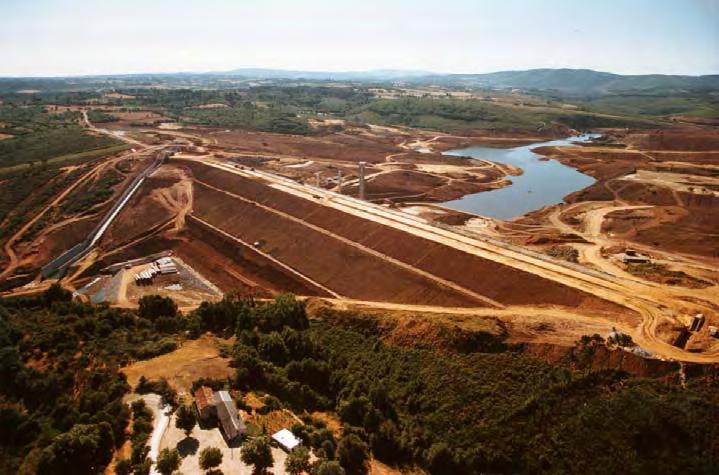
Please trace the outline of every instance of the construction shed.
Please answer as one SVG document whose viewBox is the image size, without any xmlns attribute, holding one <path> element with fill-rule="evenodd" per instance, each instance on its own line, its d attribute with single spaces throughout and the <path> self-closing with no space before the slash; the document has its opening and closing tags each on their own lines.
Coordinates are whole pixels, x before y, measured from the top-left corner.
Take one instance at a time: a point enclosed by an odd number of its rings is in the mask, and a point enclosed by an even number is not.
<svg viewBox="0 0 719 475">
<path fill-rule="evenodd" d="M 279 431 L 272 435 L 272 439 L 282 448 L 288 452 L 292 451 L 296 447 L 301 444 L 301 440 L 294 435 L 291 431 L 285 428 Z"/>
<path fill-rule="evenodd" d="M 178 271 L 177 267 L 174 261 L 169 257 L 163 257 L 158 259 L 155 263 L 160 274 L 164 274 L 177 273 Z"/>
<path fill-rule="evenodd" d="M 651 263 L 651 259 L 649 256 L 641 254 L 635 250 L 631 249 L 627 249 L 623 255 L 622 259 L 624 263 L 641 264 L 647 264 Z"/>
<path fill-rule="evenodd" d="M 194 393 L 196 409 L 201 419 L 206 420 L 217 413 L 216 412 L 214 397 L 214 391 L 210 388 L 206 386 L 200 386 Z"/>
<path fill-rule="evenodd" d="M 245 435 L 246 431 L 246 427 L 240 417 L 233 401 L 230 395 L 227 391 L 218 391 L 215 395 L 215 404 L 218 419 L 223 432 L 228 442 L 233 441 Z"/>
</svg>

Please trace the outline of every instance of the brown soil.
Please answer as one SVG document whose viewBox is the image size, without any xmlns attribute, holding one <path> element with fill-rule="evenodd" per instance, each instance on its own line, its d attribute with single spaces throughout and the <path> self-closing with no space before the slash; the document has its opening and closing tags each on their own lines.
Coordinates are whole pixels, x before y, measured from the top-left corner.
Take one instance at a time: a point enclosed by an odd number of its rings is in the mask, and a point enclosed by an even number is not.
<svg viewBox="0 0 719 475">
<path fill-rule="evenodd" d="M 318 282 L 344 296 L 366 300 L 383 300 L 408 303 L 416 301 L 457 306 L 467 305 L 476 306 L 480 304 L 446 289 L 438 288 L 426 279 L 394 266 L 370 254 L 354 248 L 312 229 L 195 182 L 195 213 L 201 218 L 248 243 L 261 242 L 260 250 L 271 255 Z M 249 192 L 242 195 L 258 198 Z"/>
<path fill-rule="evenodd" d="M 715 257 L 719 257 L 719 236 L 716 231 L 719 227 L 719 198 L 708 196 L 701 196 L 689 194 L 678 194 L 684 206 L 677 206 L 675 202 L 670 204 L 674 206 L 662 206 L 646 210 L 633 210 L 610 213 L 603 229 L 609 233 L 644 244 L 685 253 Z M 656 195 L 644 193 L 643 197 L 648 200 Z M 634 201 L 641 203 L 641 198 Z"/>
<path fill-rule="evenodd" d="M 647 150 L 669 150 L 712 151 L 719 150 L 719 130 L 710 128 L 688 127 L 675 127 L 677 128 L 664 129 L 636 132 L 631 132 L 622 138 L 622 142 L 634 147 Z"/>
<path fill-rule="evenodd" d="M 47 262 L 86 238 L 88 234 L 100 222 L 100 215 L 86 219 L 77 220 L 67 225 L 50 232 L 38 243 L 36 260 L 38 264 Z"/>
<path fill-rule="evenodd" d="M 217 262 L 218 267 L 211 272 L 212 276 L 216 276 L 221 273 L 225 273 L 234 280 L 241 281 L 244 287 L 248 287 L 251 293 L 256 295 L 266 289 L 274 293 L 289 292 L 301 295 L 329 295 L 309 285 L 296 276 L 275 265 L 253 250 L 251 246 L 239 246 L 222 235 L 215 232 L 190 214 L 185 224 L 192 233 L 193 238 L 188 240 L 188 244 L 182 246 L 180 252 L 189 255 L 191 247 L 199 256 L 207 256 L 212 254 L 208 248 L 212 248 L 225 258 Z M 242 271 L 238 272 L 228 271 L 225 267 L 229 258 Z M 203 265 L 203 269 L 209 265 L 211 261 Z M 227 277 L 220 280 L 225 281 Z"/>
<path fill-rule="evenodd" d="M 199 129 L 192 132 L 201 133 L 215 141 L 222 151 L 271 154 L 290 156 L 297 158 L 321 158 L 353 162 L 363 161 L 373 163 L 384 163 L 386 154 L 402 151 L 389 143 L 380 143 L 358 135 L 340 134 L 335 134 L 325 137 L 307 137 L 239 130 L 225 131 L 209 131 L 205 129 Z"/>
<path fill-rule="evenodd" d="M 479 145 L 502 148 L 503 147 L 514 147 L 566 137 L 570 131 L 564 129 L 560 130 L 549 130 L 534 133 L 520 130 L 516 131 L 499 131 L 477 130 L 468 130 L 456 135 L 450 135 L 438 136 L 432 143 L 432 148 L 439 151 L 444 151 L 456 148 L 462 148 L 474 145 Z"/>
<path fill-rule="evenodd" d="M 575 307 L 586 305 L 596 309 L 620 309 L 602 300 L 552 281 L 491 261 L 370 221 L 275 190 L 260 183 L 195 162 L 187 162 L 196 178 L 221 189 L 232 190 L 251 200 L 292 216 L 370 249 L 505 304 L 530 304 L 545 303 Z M 244 241 L 264 241 L 263 249 L 344 295 L 365 300 L 383 300 L 391 302 L 428 303 L 443 302 L 447 305 L 478 305 L 448 291 L 428 284 L 425 280 L 342 244 L 337 240 L 289 220 L 268 213 L 257 207 L 196 183 L 195 213 L 224 230 L 243 237 Z"/>
<path fill-rule="evenodd" d="M 400 198 L 410 196 L 418 197 L 427 193 L 444 184 L 446 180 L 440 177 L 433 175 L 411 171 L 390 171 L 370 178 L 366 184 L 366 195 L 368 199 L 373 200 L 385 198 Z M 345 194 L 356 196 L 358 190 L 357 186 L 349 186 L 342 188 Z"/>
<path fill-rule="evenodd" d="M 511 168 L 464 157 L 444 156 L 439 153 L 420 153 L 407 143 L 418 135 L 411 136 L 397 129 L 377 127 L 362 127 L 344 124 L 340 132 L 326 131 L 318 136 L 306 137 L 237 130 L 220 130 L 205 128 L 186 129 L 207 142 L 202 153 L 216 153 L 244 166 L 260 168 L 302 182 L 315 184 L 316 174 L 320 174 L 324 186 L 335 187 L 335 182 L 327 183 L 327 179 L 334 179 L 340 171 L 346 184 L 342 192 L 356 195 L 357 161 L 365 161 L 367 165 L 369 199 L 400 201 L 407 199 L 430 201 L 444 201 L 458 198 L 466 194 L 508 185 L 503 176 L 519 172 Z M 434 143 L 435 137 L 426 142 Z"/>
<path fill-rule="evenodd" d="M 199 235 L 193 232 L 181 241 L 176 241 L 175 253 L 219 288 L 225 293 L 233 292 L 242 296 L 265 297 L 270 297 L 275 287 L 271 280 L 263 279 L 259 272 L 252 272 L 249 264 L 240 259 L 229 259 L 217 250 L 225 250 L 224 246 L 217 248 L 211 247 L 201 234 Z M 191 228 L 191 223 L 188 219 L 187 226 Z"/>
<path fill-rule="evenodd" d="M 565 198 L 570 203 L 589 201 L 618 201 L 633 205 L 655 205 L 650 211 L 636 210 L 610 214 L 604 230 L 639 243 L 677 252 L 715 257 L 719 256 L 719 205 L 719 199 L 709 193 L 689 193 L 680 188 L 689 186 L 668 181 L 677 175 L 667 175 L 666 184 L 661 182 L 662 174 L 653 174 L 654 182 L 618 179 L 641 170 L 682 173 L 687 183 L 692 183 L 692 175 L 696 175 L 696 190 L 709 189 L 705 183 L 718 173 L 719 161 L 719 131 L 700 127 L 677 128 L 625 133 L 614 131 L 610 135 L 620 144 L 628 145 L 627 149 L 593 144 L 581 147 L 539 147 L 536 151 L 556 159 L 598 179 L 597 183 Z"/>
</svg>

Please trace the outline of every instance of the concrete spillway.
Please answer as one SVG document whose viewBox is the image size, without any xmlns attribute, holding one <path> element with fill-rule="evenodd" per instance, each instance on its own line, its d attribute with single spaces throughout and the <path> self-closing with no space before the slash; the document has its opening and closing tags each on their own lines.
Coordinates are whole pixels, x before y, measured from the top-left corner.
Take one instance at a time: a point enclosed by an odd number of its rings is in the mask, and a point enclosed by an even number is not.
<svg viewBox="0 0 719 475">
<path fill-rule="evenodd" d="M 140 188 L 146 177 L 160 166 L 165 156 L 165 152 L 159 152 L 156 160 L 154 161 L 133 180 L 128 188 L 124 191 L 116 202 L 106 214 L 97 226 L 88 234 L 87 238 L 74 246 L 44 266 L 41 271 L 41 275 L 44 279 L 56 273 L 62 277 L 68 267 L 86 255 L 99 241 L 120 212 L 135 193 Z"/>
</svg>

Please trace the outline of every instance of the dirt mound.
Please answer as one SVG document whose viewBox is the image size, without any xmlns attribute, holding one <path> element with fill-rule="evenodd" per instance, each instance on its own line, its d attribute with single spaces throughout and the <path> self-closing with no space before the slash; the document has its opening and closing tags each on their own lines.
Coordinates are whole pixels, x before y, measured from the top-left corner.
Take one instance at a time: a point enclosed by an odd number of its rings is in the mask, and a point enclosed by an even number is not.
<svg viewBox="0 0 719 475">
<path fill-rule="evenodd" d="M 107 249 L 123 242 L 128 242 L 141 236 L 150 230 L 167 222 L 182 212 L 183 208 L 188 206 L 191 199 L 189 177 L 185 176 L 178 168 L 163 166 L 158 172 L 147 178 L 138 191 L 118 215 L 116 219 L 108 229 L 101 242 L 102 246 Z"/>
</svg>

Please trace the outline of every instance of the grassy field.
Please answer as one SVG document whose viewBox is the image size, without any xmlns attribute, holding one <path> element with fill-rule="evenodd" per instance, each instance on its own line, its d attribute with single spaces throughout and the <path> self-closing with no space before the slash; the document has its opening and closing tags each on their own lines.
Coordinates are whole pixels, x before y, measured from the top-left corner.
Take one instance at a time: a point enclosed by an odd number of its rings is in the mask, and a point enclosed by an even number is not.
<svg viewBox="0 0 719 475">
<path fill-rule="evenodd" d="M 122 150 L 127 147 L 119 141 L 106 136 L 92 133 L 78 127 L 66 127 L 37 131 L 0 142 L 0 168 L 9 168 L 21 166 L 28 166 L 33 163 L 44 162 L 50 163 L 69 162 L 86 158 L 92 158 Z"/>
<path fill-rule="evenodd" d="M 128 383 L 135 388 L 141 375 L 151 380 L 164 378 L 174 388 L 179 392 L 188 391 L 194 381 L 203 377 L 208 378 L 221 379 L 234 376 L 234 369 L 229 367 L 230 360 L 220 357 L 218 345 L 222 343 L 230 343 L 226 340 L 222 340 L 212 336 L 206 335 L 194 340 L 190 340 L 184 343 L 175 351 L 144 361 L 139 361 L 125 367 L 121 370 L 127 377 Z"/>
<path fill-rule="evenodd" d="M 408 98 L 375 100 L 350 112 L 348 118 L 362 122 L 396 125 L 451 132 L 475 129 L 514 130 L 539 130 L 554 124 L 580 129 L 603 127 L 633 126 L 638 127 L 653 125 L 650 121 L 628 117 L 616 117 L 592 112 L 545 108 L 522 107 L 503 105 L 481 100 L 462 100 L 445 98 L 409 97 Z"/>
</svg>

